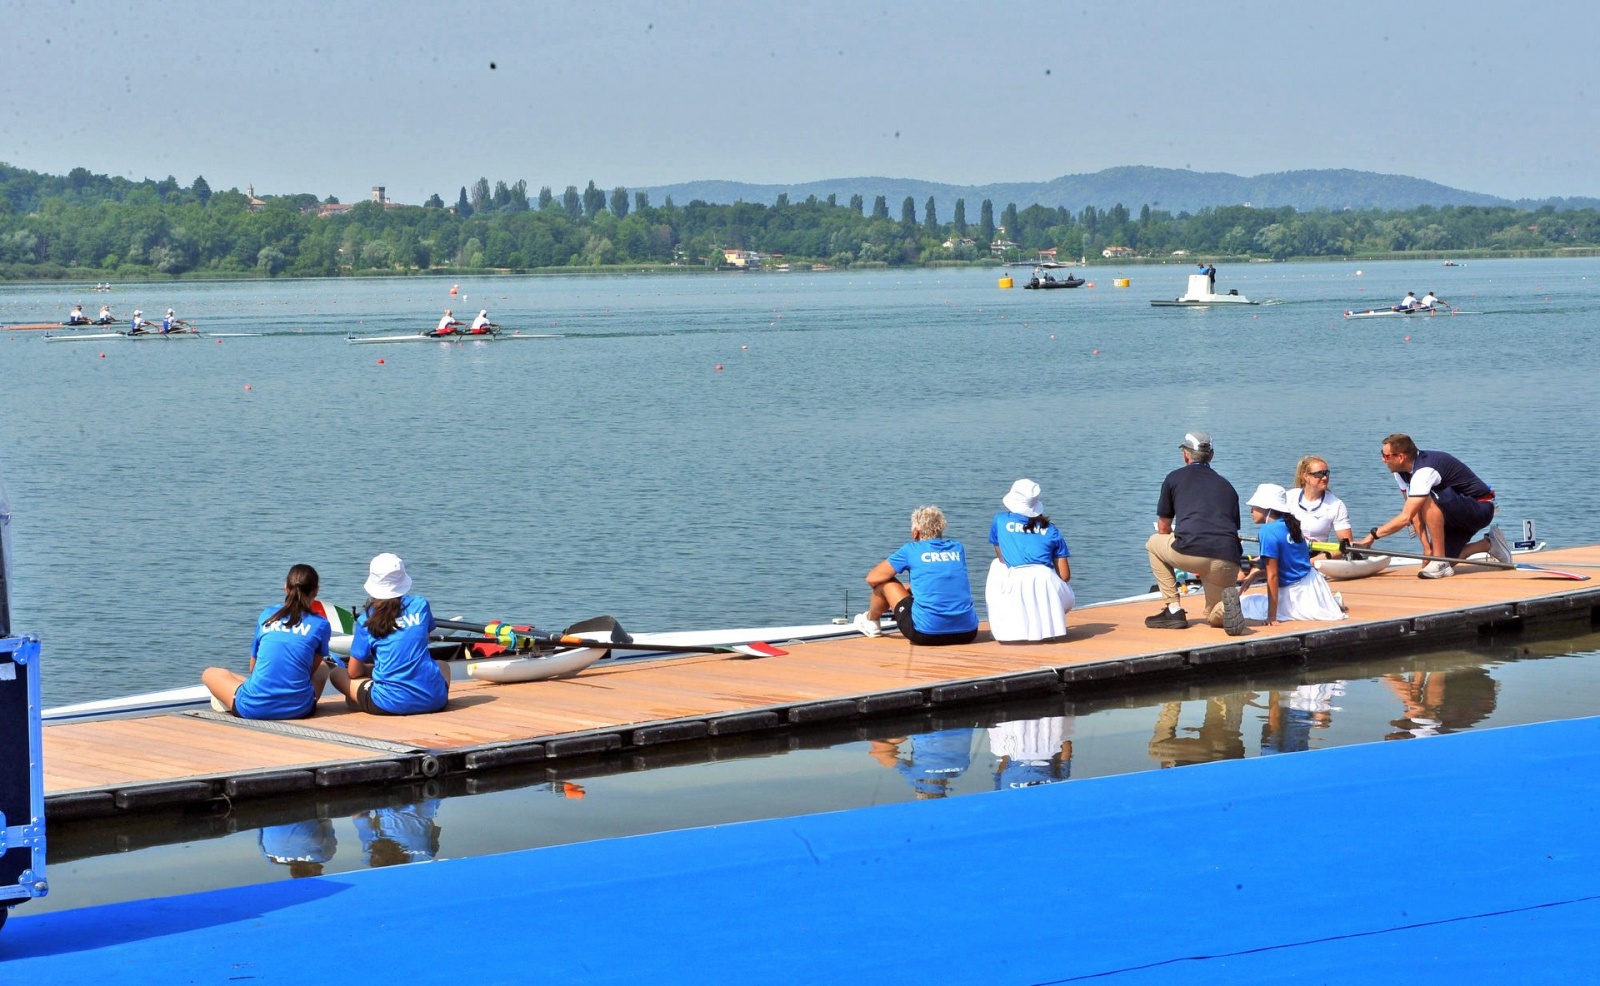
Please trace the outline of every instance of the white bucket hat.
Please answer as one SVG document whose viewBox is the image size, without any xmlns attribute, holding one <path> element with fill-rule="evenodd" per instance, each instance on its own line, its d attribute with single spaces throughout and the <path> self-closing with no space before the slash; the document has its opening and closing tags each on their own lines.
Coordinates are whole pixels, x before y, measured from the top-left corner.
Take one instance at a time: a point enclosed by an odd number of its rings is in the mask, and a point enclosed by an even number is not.
<svg viewBox="0 0 1600 986">
<path fill-rule="evenodd" d="M 369 597 L 375 600 L 391 599 L 403 596 L 411 589 L 412 581 L 406 571 L 404 561 L 392 553 L 382 553 L 373 558 L 369 567 L 369 576 L 364 585 L 365 590 Z"/>
<path fill-rule="evenodd" d="M 1003 498 L 1003 504 L 1008 510 L 1029 518 L 1040 516 L 1043 512 L 1040 500 L 1040 486 L 1030 479 L 1019 479 L 1013 485 L 1010 490 Z"/>
<path fill-rule="evenodd" d="M 1286 515 L 1289 511 L 1285 488 L 1275 484 L 1260 484 L 1248 502 L 1249 506 Z"/>
</svg>

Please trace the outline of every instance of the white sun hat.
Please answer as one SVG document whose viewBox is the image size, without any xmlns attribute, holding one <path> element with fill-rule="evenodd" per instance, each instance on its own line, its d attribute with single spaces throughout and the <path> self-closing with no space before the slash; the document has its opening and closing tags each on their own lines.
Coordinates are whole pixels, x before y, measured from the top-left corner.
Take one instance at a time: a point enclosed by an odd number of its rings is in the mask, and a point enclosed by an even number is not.
<svg viewBox="0 0 1600 986">
<path fill-rule="evenodd" d="M 372 559 L 369 569 L 369 577 L 366 581 L 364 587 L 369 597 L 375 600 L 397 598 L 406 594 L 412 586 L 412 581 L 406 571 L 404 561 L 392 553 L 382 553 Z"/>
<path fill-rule="evenodd" d="M 1286 515 L 1289 511 L 1285 488 L 1277 484 L 1260 484 L 1255 492 L 1248 501 L 1249 506 Z"/>
<path fill-rule="evenodd" d="M 1016 481 L 1003 499 L 1003 504 L 1008 510 L 1029 518 L 1040 516 L 1043 512 L 1040 500 L 1040 488 L 1037 482 L 1024 478 Z"/>
</svg>

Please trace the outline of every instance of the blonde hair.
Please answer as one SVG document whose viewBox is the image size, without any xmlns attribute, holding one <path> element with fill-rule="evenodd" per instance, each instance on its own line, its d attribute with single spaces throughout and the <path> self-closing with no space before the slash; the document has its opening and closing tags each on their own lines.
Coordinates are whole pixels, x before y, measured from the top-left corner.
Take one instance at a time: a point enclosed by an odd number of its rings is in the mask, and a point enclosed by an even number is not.
<svg viewBox="0 0 1600 986">
<path fill-rule="evenodd" d="M 942 537 L 946 526 L 946 517 L 938 506 L 921 506 L 911 513 L 911 525 L 922 535 L 922 539 L 929 539 Z"/>
<path fill-rule="evenodd" d="M 1293 487 L 1303 488 L 1311 462 L 1322 462 L 1326 467 L 1327 459 L 1319 455 L 1307 455 L 1299 460 L 1295 472 Z"/>
</svg>

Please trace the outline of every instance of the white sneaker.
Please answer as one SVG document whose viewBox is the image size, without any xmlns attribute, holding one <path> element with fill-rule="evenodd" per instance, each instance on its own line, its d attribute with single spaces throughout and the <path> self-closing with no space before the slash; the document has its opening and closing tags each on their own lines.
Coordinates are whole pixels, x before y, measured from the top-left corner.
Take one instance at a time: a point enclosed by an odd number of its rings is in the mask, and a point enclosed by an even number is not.
<svg viewBox="0 0 1600 986">
<path fill-rule="evenodd" d="M 867 637 L 878 637 L 882 635 L 882 629 L 879 621 L 873 620 L 864 612 L 854 618 L 853 625 L 856 630 Z"/>
<path fill-rule="evenodd" d="M 1438 579 L 1452 576 L 1454 572 L 1452 563 L 1440 561 L 1435 561 L 1427 563 L 1419 572 L 1417 577 L 1427 579 Z"/>
<path fill-rule="evenodd" d="M 1490 527 L 1487 534 L 1487 538 L 1489 545 L 1489 553 L 1495 560 L 1507 565 L 1514 565 L 1510 547 L 1499 527 L 1496 523 Z"/>
</svg>

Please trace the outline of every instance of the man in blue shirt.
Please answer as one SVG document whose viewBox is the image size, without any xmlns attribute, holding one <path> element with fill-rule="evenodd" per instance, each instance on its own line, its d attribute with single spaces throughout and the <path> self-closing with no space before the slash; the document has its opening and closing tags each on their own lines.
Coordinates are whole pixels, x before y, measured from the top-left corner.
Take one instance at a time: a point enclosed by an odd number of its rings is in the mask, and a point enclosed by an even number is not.
<svg viewBox="0 0 1600 986">
<path fill-rule="evenodd" d="M 1175 570 L 1182 569 L 1200 578 L 1204 587 L 1206 621 L 1234 636 L 1247 632 L 1236 585 L 1242 553 L 1238 532 L 1240 524 L 1239 499 L 1235 488 L 1209 465 L 1214 453 L 1209 434 L 1202 431 L 1187 432 L 1180 446 L 1185 465 L 1164 478 L 1158 501 L 1156 532 L 1146 543 L 1148 559 L 1163 599 L 1162 610 L 1145 620 L 1147 627 L 1181 629 L 1188 627 L 1187 615 L 1180 602 Z"/>
<path fill-rule="evenodd" d="M 1367 536 L 1352 543 L 1366 548 L 1380 538 L 1410 528 L 1415 531 L 1427 554 L 1459 559 L 1484 551 L 1505 565 L 1514 563 L 1508 545 L 1497 525 L 1493 526 L 1495 491 L 1457 458 L 1445 452 L 1419 449 L 1408 435 L 1397 433 L 1386 438 L 1382 445 L 1383 462 L 1393 475 L 1406 501 L 1402 511 L 1386 522 L 1371 529 Z M 1434 560 L 1421 569 L 1419 578 L 1442 578 L 1455 574 L 1452 563 Z M 1487 526 L 1484 538 L 1468 541 Z"/>
</svg>

